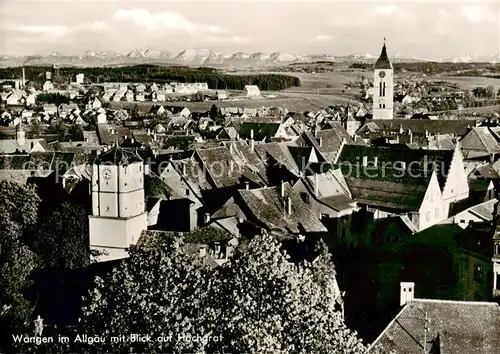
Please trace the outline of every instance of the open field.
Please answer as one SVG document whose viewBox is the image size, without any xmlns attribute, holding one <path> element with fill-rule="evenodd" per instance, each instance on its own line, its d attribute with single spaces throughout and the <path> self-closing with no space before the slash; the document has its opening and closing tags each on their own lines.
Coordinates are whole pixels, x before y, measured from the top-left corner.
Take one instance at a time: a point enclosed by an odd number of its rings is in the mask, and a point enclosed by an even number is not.
<svg viewBox="0 0 500 354">
<path fill-rule="evenodd" d="M 459 84 L 462 89 L 472 90 L 474 88 L 480 86 L 486 87 L 491 85 L 491 86 L 495 87 L 495 91 L 498 91 L 500 88 L 500 79 L 483 77 L 477 76 L 468 77 L 452 76 L 440 76 L 438 75 L 436 76 L 429 77 L 430 80 L 435 81 L 446 81 Z"/>
<path fill-rule="evenodd" d="M 295 111 L 300 112 L 310 110 L 317 110 L 331 105 L 347 103 L 348 98 L 336 96 L 311 94 L 295 93 L 284 94 L 272 92 L 276 98 L 265 98 L 245 99 L 233 101 L 221 101 L 189 102 L 182 101 L 174 102 L 121 102 L 110 102 L 111 108 L 122 108 L 129 109 L 137 105 L 141 111 L 148 112 L 152 105 L 158 104 L 170 106 L 178 106 L 187 107 L 190 111 L 204 112 L 209 110 L 214 103 L 218 107 L 244 107 L 255 108 L 265 106 L 279 106 L 287 109 L 290 111 Z"/>
</svg>

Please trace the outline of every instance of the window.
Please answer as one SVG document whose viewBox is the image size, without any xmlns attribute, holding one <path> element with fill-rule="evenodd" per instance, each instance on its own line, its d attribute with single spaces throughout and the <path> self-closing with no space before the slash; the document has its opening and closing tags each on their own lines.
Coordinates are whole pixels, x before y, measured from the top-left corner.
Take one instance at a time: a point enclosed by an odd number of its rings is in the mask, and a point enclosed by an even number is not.
<svg viewBox="0 0 500 354">
<path fill-rule="evenodd" d="M 109 205 L 107 208 L 106 206 L 106 211 L 109 211 L 110 210 Z"/>
<path fill-rule="evenodd" d="M 321 217 L 321 221 L 325 221 L 329 219 L 329 215 L 327 214 L 323 214 L 322 212 Z"/>
<path fill-rule="evenodd" d="M 474 272 L 474 280 L 480 282 L 482 281 L 483 277 L 483 268 L 479 265 L 475 265 Z"/>
<path fill-rule="evenodd" d="M 426 214 L 426 221 L 430 221 L 430 211 L 427 211 Z"/>
<path fill-rule="evenodd" d="M 190 195 L 190 191 L 191 190 L 187 189 L 185 191 L 186 196 L 189 196 Z"/>
<path fill-rule="evenodd" d="M 385 110 L 386 106 L 385 104 L 384 104 L 382 104 L 382 108 L 384 108 Z"/>
<path fill-rule="evenodd" d="M 142 165 L 139 165 L 139 171 L 142 172 Z"/>
</svg>

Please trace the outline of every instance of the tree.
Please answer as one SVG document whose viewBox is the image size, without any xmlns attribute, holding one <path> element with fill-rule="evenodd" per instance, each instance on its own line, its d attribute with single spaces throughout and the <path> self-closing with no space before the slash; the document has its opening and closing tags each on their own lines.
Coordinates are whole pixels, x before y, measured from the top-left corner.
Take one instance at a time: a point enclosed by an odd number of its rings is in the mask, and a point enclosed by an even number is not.
<svg viewBox="0 0 500 354">
<path fill-rule="evenodd" d="M 88 219 L 86 210 L 82 206 L 65 203 L 57 209 L 45 220 L 38 226 L 33 239 L 33 248 L 46 267 L 58 267 L 68 269 L 82 268 L 88 265 L 90 260 L 90 256 L 88 234 Z"/>
<path fill-rule="evenodd" d="M 335 308 L 335 299 L 338 295 L 334 282 L 334 269 L 327 252 L 322 252 L 316 262 L 296 264 L 289 262 L 287 255 L 280 250 L 280 244 L 272 237 L 264 233 L 252 239 L 245 253 L 236 255 L 233 261 L 211 271 L 197 256 L 185 253 L 182 240 L 177 236 L 166 237 L 150 235 L 144 244 L 132 247 L 129 258 L 104 279 L 98 277 L 89 297 L 76 333 L 104 336 L 128 336 L 132 333 L 150 335 L 150 342 L 107 341 L 90 346 L 75 343 L 71 351 L 145 351 L 214 353 L 218 352 L 281 353 L 362 353 L 366 350 L 354 333 L 346 328 L 340 314 Z M 182 339 L 189 337 L 202 339 L 194 341 Z"/>
<path fill-rule="evenodd" d="M 219 111 L 218 107 L 214 104 L 211 106 L 210 113 L 210 118 L 215 121 L 218 117 L 219 115 Z"/>
<path fill-rule="evenodd" d="M 79 125 L 72 124 L 67 131 L 67 135 L 66 139 L 70 139 L 70 141 L 84 141 L 83 130 Z"/>
<path fill-rule="evenodd" d="M 23 242 L 27 230 L 36 223 L 39 199 L 33 187 L 0 180 L 0 327 L 2 335 L 7 338 L 0 339 L 0 343 L 8 343 L 12 340 L 10 333 L 22 330 L 31 312 L 31 308 L 22 293 L 29 284 L 28 277 L 37 264 L 36 257 Z"/>
<path fill-rule="evenodd" d="M 486 89 L 486 93 L 485 93 L 487 98 L 495 98 L 495 88 L 492 86 L 487 86 Z"/>
<path fill-rule="evenodd" d="M 51 134 L 56 134 L 59 142 L 63 142 L 66 141 L 66 137 L 68 133 L 68 128 L 63 122 L 59 121 L 56 122 L 51 124 L 48 129 L 48 133 Z"/>
<path fill-rule="evenodd" d="M 131 118 L 134 119 L 138 119 L 140 115 L 140 110 L 138 105 L 136 103 L 132 108 L 130 114 Z"/>
</svg>

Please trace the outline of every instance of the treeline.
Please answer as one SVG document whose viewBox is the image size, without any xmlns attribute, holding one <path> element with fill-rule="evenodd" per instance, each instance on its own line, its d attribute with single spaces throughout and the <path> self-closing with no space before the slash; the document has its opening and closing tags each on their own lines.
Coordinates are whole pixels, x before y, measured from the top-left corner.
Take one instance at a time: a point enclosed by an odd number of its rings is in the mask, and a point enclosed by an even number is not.
<svg viewBox="0 0 500 354">
<path fill-rule="evenodd" d="M 399 72 L 403 70 L 429 74 L 437 74 L 447 72 L 455 72 L 456 75 L 475 76 L 481 75 L 487 72 L 500 72 L 500 64 L 482 63 L 462 63 L 440 62 L 413 62 L 411 63 L 393 63 L 393 65 L 395 72 Z M 373 70 L 373 63 L 354 63 L 350 65 L 351 69 Z"/>
<path fill-rule="evenodd" d="M 61 104 L 66 104 L 70 102 L 70 100 L 68 96 L 58 93 L 41 93 L 36 96 L 36 101 L 38 104 L 43 103 L 52 103 L 58 106 Z"/>
<path fill-rule="evenodd" d="M 258 85 L 261 90 L 278 90 L 301 85 L 299 78 L 294 76 L 277 74 L 237 75 L 232 75 L 224 74 L 213 68 L 193 68 L 177 66 L 169 67 L 164 67 L 152 65 L 137 65 L 133 66 L 117 67 L 77 68 L 59 68 L 58 82 L 66 82 L 75 81 L 75 75 L 79 73 L 83 73 L 85 77 L 85 81 L 91 83 L 116 82 L 146 82 L 168 83 L 173 81 L 184 82 L 206 82 L 211 89 L 229 89 L 242 90 L 245 85 Z M 43 83 L 45 79 L 45 72 L 52 69 L 48 67 L 25 67 L 26 78 L 39 84 Z M 21 77 L 22 68 L 8 68 L 6 69 L 0 69 L 0 77 L 6 79 L 15 79 Z"/>
</svg>

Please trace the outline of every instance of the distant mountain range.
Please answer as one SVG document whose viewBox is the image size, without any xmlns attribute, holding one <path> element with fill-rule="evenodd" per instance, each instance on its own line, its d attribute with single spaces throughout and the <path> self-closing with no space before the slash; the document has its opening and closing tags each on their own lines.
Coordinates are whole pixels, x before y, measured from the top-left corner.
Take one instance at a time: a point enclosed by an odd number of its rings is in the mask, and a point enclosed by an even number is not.
<svg viewBox="0 0 500 354">
<path fill-rule="evenodd" d="M 177 54 L 155 49 L 137 49 L 129 53 L 123 54 L 112 51 L 87 51 L 77 55 L 67 55 L 59 53 L 51 53 L 47 55 L 29 56 L 0 56 L 0 67 L 27 65 L 50 65 L 55 64 L 65 66 L 99 66 L 156 63 L 196 66 L 216 66 L 235 68 L 276 66 L 281 64 L 302 63 L 310 63 L 324 61 L 348 63 L 352 62 L 373 63 L 379 56 L 363 53 L 356 53 L 345 56 L 337 56 L 322 54 L 300 56 L 284 52 L 276 52 L 268 54 L 260 52 L 254 53 L 239 52 L 234 54 L 215 52 L 209 49 L 187 49 Z M 500 54 L 487 56 L 467 55 L 456 58 L 448 58 L 436 61 L 447 62 L 477 62 L 500 63 Z M 429 61 L 433 60 L 395 55 L 390 59 L 394 62 L 408 62 Z"/>
</svg>

